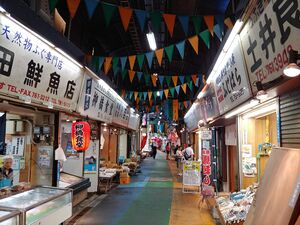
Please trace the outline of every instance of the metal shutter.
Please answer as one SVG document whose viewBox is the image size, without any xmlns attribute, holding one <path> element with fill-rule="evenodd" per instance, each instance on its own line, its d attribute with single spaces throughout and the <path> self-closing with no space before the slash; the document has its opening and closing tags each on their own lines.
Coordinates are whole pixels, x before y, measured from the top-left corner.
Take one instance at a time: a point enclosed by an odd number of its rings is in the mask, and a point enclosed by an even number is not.
<svg viewBox="0 0 300 225">
<path fill-rule="evenodd" d="M 282 147 L 299 148 L 300 150 L 300 90 L 295 91 L 282 96 L 280 96 L 280 107 L 281 127 L 281 141 Z"/>
</svg>

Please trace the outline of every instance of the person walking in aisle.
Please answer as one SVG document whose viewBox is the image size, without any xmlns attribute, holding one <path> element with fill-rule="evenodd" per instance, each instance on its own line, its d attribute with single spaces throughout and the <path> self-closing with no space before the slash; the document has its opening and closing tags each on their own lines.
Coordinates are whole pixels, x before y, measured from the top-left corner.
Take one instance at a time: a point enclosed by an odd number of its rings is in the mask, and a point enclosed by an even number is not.
<svg viewBox="0 0 300 225">
<path fill-rule="evenodd" d="M 166 160 L 169 160 L 171 148 L 171 145 L 169 141 L 166 146 Z"/>
<path fill-rule="evenodd" d="M 156 158 L 157 150 L 157 144 L 154 140 L 152 143 L 152 156 L 154 160 Z"/>
</svg>

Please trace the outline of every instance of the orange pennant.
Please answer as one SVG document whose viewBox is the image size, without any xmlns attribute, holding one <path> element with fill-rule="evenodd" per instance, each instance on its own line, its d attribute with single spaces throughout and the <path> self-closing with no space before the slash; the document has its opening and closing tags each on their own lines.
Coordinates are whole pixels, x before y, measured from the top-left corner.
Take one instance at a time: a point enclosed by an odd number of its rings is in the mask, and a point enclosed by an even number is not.
<svg viewBox="0 0 300 225">
<path fill-rule="evenodd" d="M 148 92 L 148 97 L 150 102 L 151 102 L 152 92 Z"/>
<path fill-rule="evenodd" d="M 175 87 L 177 85 L 178 77 L 179 76 L 172 76 L 172 79 Z"/>
<path fill-rule="evenodd" d="M 230 18 L 229 17 L 225 19 L 224 22 L 226 26 L 230 29 L 232 29 L 234 25 L 233 24 Z"/>
<path fill-rule="evenodd" d="M 193 48 L 197 55 L 198 55 L 198 47 L 199 39 L 197 35 L 195 36 L 194 36 L 188 39 Z"/>
<path fill-rule="evenodd" d="M 212 36 L 214 36 L 214 29 L 213 31 L 214 27 L 214 16 L 204 16 L 204 20 Z"/>
<path fill-rule="evenodd" d="M 191 77 L 195 85 L 196 85 L 197 77 L 197 75 L 192 75 Z"/>
<path fill-rule="evenodd" d="M 109 71 L 111 67 L 111 65 L 112 57 L 105 57 L 104 68 L 104 72 L 106 75 Z"/>
<path fill-rule="evenodd" d="M 120 16 L 122 21 L 123 26 L 125 31 L 127 31 L 129 24 L 132 14 L 133 10 L 131 8 L 127 8 L 119 6 L 119 8 L 118 6 Z"/>
<path fill-rule="evenodd" d="M 153 100 L 150 100 L 149 103 L 150 106 L 154 105 L 153 104 Z"/>
<path fill-rule="evenodd" d="M 136 101 L 138 94 L 138 92 L 134 92 L 134 97 Z"/>
<path fill-rule="evenodd" d="M 161 48 L 163 49 L 159 49 L 155 51 L 156 57 L 160 66 L 161 66 L 163 54 L 163 50 L 165 49 Z"/>
<path fill-rule="evenodd" d="M 185 93 L 186 93 L 186 89 L 187 85 L 185 82 L 182 86 L 181 84 L 182 89 L 184 92 Z"/>
<path fill-rule="evenodd" d="M 130 65 L 130 69 L 133 70 L 136 58 L 136 55 L 130 55 L 132 56 L 128 56 L 129 61 Z"/>
<path fill-rule="evenodd" d="M 131 84 L 133 80 L 136 72 L 131 70 L 128 70 L 130 80 Z"/>
<path fill-rule="evenodd" d="M 185 108 L 187 108 L 187 101 L 184 101 L 183 103 Z"/>
<path fill-rule="evenodd" d="M 173 36 L 174 27 L 175 23 L 176 15 L 174 14 L 163 14 L 163 17 L 165 21 L 166 25 L 171 37 Z"/>
<path fill-rule="evenodd" d="M 166 98 L 168 98 L 169 90 L 170 89 L 165 89 L 164 92 Z"/>
<path fill-rule="evenodd" d="M 140 100 L 139 96 L 138 98 L 137 96 L 136 103 L 139 104 Z"/>
<path fill-rule="evenodd" d="M 121 97 L 124 98 L 125 98 L 125 90 L 123 88 L 121 92 Z"/>
<path fill-rule="evenodd" d="M 81 1 L 82 0 L 67 0 L 67 4 L 70 15 L 71 18 L 73 19 L 76 13 L 78 8 Z"/>
<path fill-rule="evenodd" d="M 157 77 L 158 76 L 152 75 L 151 76 L 152 82 L 154 87 L 156 87 Z"/>
<path fill-rule="evenodd" d="M 177 121 L 178 119 L 178 107 L 179 109 L 178 99 L 174 100 L 173 101 L 173 120 Z"/>
</svg>

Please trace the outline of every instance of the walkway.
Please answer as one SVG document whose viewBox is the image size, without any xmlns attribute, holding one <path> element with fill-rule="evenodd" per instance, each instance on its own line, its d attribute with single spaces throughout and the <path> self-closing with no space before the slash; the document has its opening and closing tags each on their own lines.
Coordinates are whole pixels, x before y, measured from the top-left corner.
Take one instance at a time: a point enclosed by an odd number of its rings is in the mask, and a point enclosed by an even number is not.
<svg viewBox="0 0 300 225">
<path fill-rule="evenodd" d="M 181 189 L 181 185 L 176 178 L 176 165 L 174 161 L 166 161 L 163 153 L 158 152 L 157 159 L 148 158 L 142 162 L 142 172 L 136 176 L 132 177 L 130 185 L 120 185 L 109 193 L 101 202 L 75 222 L 76 225 L 161 225 L 209 225 L 214 224 L 208 210 L 204 208 L 200 211 L 197 207 L 199 197 L 194 194 L 182 194 Z M 173 179 L 172 174 L 175 175 Z"/>
</svg>

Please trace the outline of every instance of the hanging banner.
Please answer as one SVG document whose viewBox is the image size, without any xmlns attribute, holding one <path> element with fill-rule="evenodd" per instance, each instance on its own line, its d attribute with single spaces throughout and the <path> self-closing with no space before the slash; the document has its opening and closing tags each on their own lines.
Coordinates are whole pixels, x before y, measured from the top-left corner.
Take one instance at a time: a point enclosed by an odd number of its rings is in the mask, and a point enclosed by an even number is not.
<svg viewBox="0 0 300 225">
<path fill-rule="evenodd" d="M 136 131 L 137 130 L 139 129 L 140 118 L 139 114 L 136 113 L 132 111 L 131 110 L 128 124 L 128 128 Z"/>
<path fill-rule="evenodd" d="M 298 15 L 300 1 L 289 1 L 275 0 L 276 1 L 271 1 L 265 10 L 254 24 L 250 21 L 246 24 L 241 33 L 241 39 L 251 84 L 254 93 L 257 93 L 257 88 L 253 84 L 257 81 L 264 83 L 274 80 L 282 75 L 283 75 L 283 70 L 288 63 L 288 53 L 289 49 L 300 50 L 299 36 L 300 26 Z"/>
<path fill-rule="evenodd" d="M 111 123 L 116 106 L 115 105 L 115 97 L 113 96 L 109 86 L 102 80 L 95 80 L 91 78 L 88 74 L 85 74 L 84 81 L 83 92 L 80 99 L 77 110 L 81 115 L 86 116 L 93 119 L 102 121 L 106 123 Z"/>
<path fill-rule="evenodd" d="M 128 125 L 130 115 L 129 108 L 118 98 L 117 97 L 115 101 L 116 107 L 116 109 L 114 113 L 112 122 L 116 124 L 120 125 L 124 127 L 127 127 Z"/>
<path fill-rule="evenodd" d="M 68 110 L 75 110 L 81 86 L 83 75 L 83 71 L 80 67 L 44 41 L 32 32 L 19 25 L 3 14 L 0 14 L 0 28 L 2 31 L 0 37 L 0 59 L 1 63 L 0 76 L 0 94 L 16 97 L 29 103 L 32 102 L 43 105 L 50 108 L 55 107 Z"/>
<path fill-rule="evenodd" d="M 178 119 L 178 111 L 179 107 L 178 100 L 173 100 L 173 120 L 177 121 Z"/>
<path fill-rule="evenodd" d="M 220 114 L 223 114 L 233 108 L 239 105 L 251 97 L 251 91 L 249 85 L 246 69 L 244 64 L 243 57 L 239 40 L 239 37 L 236 37 L 222 61 L 219 66 L 213 78 L 213 82 L 216 96 L 218 101 Z"/>
<path fill-rule="evenodd" d="M 201 106 L 199 102 L 195 102 L 191 107 L 187 113 L 184 118 L 184 120 L 187 126 L 187 129 L 189 132 L 194 130 L 198 128 L 198 122 L 201 120 L 203 120 L 203 113 L 201 113 Z"/>
<path fill-rule="evenodd" d="M 202 179 L 203 184 L 208 186 L 212 184 L 212 174 L 213 176 L 212 167 L 212 150 L 211 131 L 201 131 L 202 153 L 202 164 L 203 181 Z M 202 139 L 205 138 L 207 139 Z"/>
</svg>

